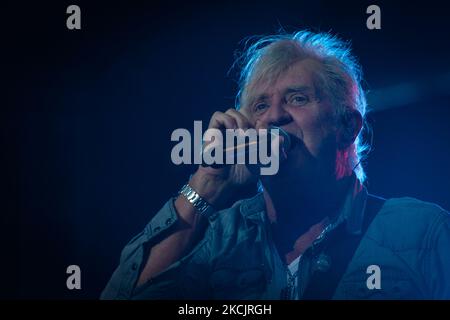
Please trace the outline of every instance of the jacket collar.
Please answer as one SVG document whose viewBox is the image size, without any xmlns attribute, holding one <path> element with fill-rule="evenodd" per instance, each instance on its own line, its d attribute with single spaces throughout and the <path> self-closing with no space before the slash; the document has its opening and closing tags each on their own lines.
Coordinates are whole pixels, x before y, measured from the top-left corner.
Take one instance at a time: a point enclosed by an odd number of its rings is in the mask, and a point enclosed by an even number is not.
<svg viewBox="0 0 450 320">
<path fill-rule="evenodd" d="M 264 197 L 262 192 L 258 192 L 254 197 L 247 199 L 243 200 L 243 202 L 240 207 L 241 212 L 245 219 L 252 220 L 258 222 L 264 222 L 266 214 L 265 202 Z"/>
<path fill-rule="evenodd" d="M 346 223 L 347 232 L 354 234 L 359 234 L 361 231 L 365 206 L 368 193 L 366 189 L 353 173 L 351 183 L 340 211 L 336 218 L 332 223 L 336 227 L 345 221 Z M 243 200 L 240 209 L 241 213 L 245 219 L 257 222 L 266 222 L 267 218 L 264 197 L 262 192 L 260 192 L 251 198 Z"/>
</svg>

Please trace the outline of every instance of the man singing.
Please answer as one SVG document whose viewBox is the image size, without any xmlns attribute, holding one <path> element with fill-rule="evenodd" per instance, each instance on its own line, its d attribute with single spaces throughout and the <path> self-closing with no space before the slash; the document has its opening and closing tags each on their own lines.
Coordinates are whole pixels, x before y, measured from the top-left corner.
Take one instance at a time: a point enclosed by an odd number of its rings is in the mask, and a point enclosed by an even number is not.
<svg viewBox="0 0 450 320">
<path fill-rule="evenodd" d="M 208 128 L 225 129 L 262 129 L 276 126 L 287 132 L 292 140 L 292 147 L 281 151 L 278 174 L 255 177 L 244 165 L 200 166 L 176 197 L 169 200 L 153 218 L 140 234 L 133 238 L 123 250 L 119 265 L 102 294 L 102 299 L 450 299 L 450 218 L 447 212 L 436 205 L 409 198 L 383 199 L 369 194 L 363 185 L 365 175 L 360 162 L 366 148 L 360 137 L 366 110 L 365 94 L 361 86 L 361 71 L 348 46 L 331 34 L 302 31 L 296 33 L 264 37 L 251 46 L 242 57 L 242 69 L 236 109 L 213 113 Z M 218 210 L 245 185 L 259 179 L 260 192 L 252 198 L 240 200 L 229 208 Z"/>
</svg>

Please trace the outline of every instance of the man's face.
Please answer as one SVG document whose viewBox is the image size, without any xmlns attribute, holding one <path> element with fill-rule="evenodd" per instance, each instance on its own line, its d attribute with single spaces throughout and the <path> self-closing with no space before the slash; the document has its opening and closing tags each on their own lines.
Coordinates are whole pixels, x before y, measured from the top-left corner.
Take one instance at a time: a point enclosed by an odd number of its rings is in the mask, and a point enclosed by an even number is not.
<svg viewBox="0 0 450 320">
<path fill-rule="evenodd" d="M 273 179 L 292 179 L 305 178 L 309 180 L 317 174 L 332 173 L 335 167 L 337 145 L 336 140 L 335 110 L 327 98 L 315 96 L 317 91 L 314 85 L 314 75 L 320 68 L 319 63 L 311 59 L 306 59 L 295 63 L 272 82 L 262 81 L 254 84 L 250 90 L 245 111 L 257 129 L 266 128 L 272 125 L 281 127 L 295 137 L 294 147 L 287 155 L 287 159 L 281 158 L 280 171 Z"/>
</svg>

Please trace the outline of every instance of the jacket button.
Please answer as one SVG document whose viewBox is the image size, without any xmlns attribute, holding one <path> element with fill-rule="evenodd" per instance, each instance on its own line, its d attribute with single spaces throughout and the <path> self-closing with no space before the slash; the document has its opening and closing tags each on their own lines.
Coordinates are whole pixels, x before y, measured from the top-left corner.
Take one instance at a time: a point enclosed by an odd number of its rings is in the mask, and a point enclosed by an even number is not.
<svg viewBox="0 0 450 320">
<path fill-rule="evenodd" d="M 169 226 L 173 221 L 173 219 L 172 218 L 168 218 L 166 221 L 166 225 Z"/>
<path fill-rule="evenodd" d="M 315 262 L 315 266 L 316 270 L 323 272 L 327 272 L 330 268 L 331 264 L 330 257 L 327 255 L 322 253 L 316 260 Z"/>
<path fill-rule="evenodd" d="M 160 231 L 162 229 L 159 227 L 155 227 L 153 230 L 155 233 Z"/>
<path fill-rule="evenodd" d="M 137 263 L 133 263 L 132 266 L 132 270 L 137 270 L 138 266 Z"/>
</svg>

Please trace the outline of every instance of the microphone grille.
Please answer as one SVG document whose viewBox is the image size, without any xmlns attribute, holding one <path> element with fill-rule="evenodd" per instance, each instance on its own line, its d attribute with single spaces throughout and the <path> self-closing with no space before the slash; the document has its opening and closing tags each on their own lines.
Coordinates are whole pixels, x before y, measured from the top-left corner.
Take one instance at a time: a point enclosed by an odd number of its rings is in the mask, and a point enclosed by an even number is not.
<svg viewBox="0 0 450 320">
<path fill-rule="evenodd" d="M 292 141 L 289 133 L 287 132 L 283 129 L 279 127 L 275 126 L 270 126 L 269 128 L 271 135 L 275 136 L 275 133 L 274 129 L 278 130 L 278 134 L 283 137 L 283 146 L 284 150 L 289 151 L 292 145 Z"/>
</svg>

